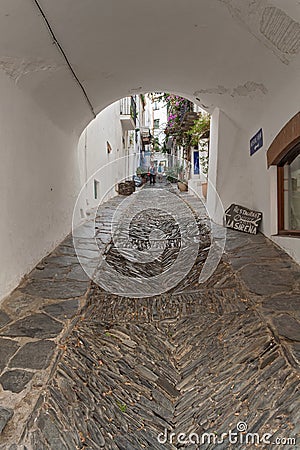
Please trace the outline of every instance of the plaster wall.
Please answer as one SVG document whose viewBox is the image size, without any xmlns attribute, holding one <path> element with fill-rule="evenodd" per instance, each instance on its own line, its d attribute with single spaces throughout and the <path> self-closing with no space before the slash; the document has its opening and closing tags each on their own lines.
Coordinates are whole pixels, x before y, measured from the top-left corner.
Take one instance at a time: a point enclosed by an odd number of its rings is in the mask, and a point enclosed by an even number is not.
<svg viewBox="0 0 300 450">
<path fill-rule="evenodd" d="M 123 129 L 120 117 L 120 103 L 118 100 L 102 111 L 86 128 L 81 135 L 78 144 L 78 163 L 79 167 L 81 188 L 85 186 L 81 200 L 81 208 L 85 212 L 99 204 L 99 201 L 106 200 L 117 194 L 115 187 L 117 183 L 124 181 L 125 178 L 132 178 L 140 162 L 140 136 L 136 141 L 134 129 L 127 131 Z M 137 127 L 152 125 L 151 118 L 151 106 L 148 101 L 144 112 L 142 110 L 140 101 L 137 102 L 138 116 Z M 98 199 L 95 199 L 94 184 L 94 180 L 99 183 Z M 107 150 L 108 142 L 111 149 L 110 154 Z"/>
<path fill-rule="evenodd" d="M 80 176 L 81 188 L 87 183 L 83 196 L 85 201 L 81 206 L 85 211 L 96 206 L 103 197 L 110 198 L 116 194 L 115 187 L 115 183 L 122 181 L 125 177 L 128 170 L 127 164 L 124 158 L 128 150 L 127 140 L 128 136 L 127 132 L 123 133 L 120 117 L 120 104 L 118 100 L 101 112 L 87 127 L 83 132 L 80 137 L 78 145 L 78 161 Z M 99 183 L 99 192 L 98 199 L 95 199 L 94 190 L 94 179 Z M 108 154 L 108 143 L 112 151 Z"/>
<path fill-rule="evenodd" d="M 247 121 L 242 129 L 222 111 L 216 108 L 212 115 L 209 178 L 208 199 L 208 209 L 213 219 L 222 224 L 222 211 L 217 206 L 216 196 L 211 185 L 215 186 L 225 209 L 232 203 L 237 203 L 263 212 L 263 219 L 261 230 L 264 234 L 272 239 L 289 253 L 296 261 L 300 263 L 300 240 L 296 238 L 283 237 L 277 236 L 277 179 L 275 167 L 267 168 L 266 152 L 275 137 L 281 129 L 299 110 L 300 96 L 296 83 L 291 81 L 285 85 L 282 91 L 261 109 L 257 111 L 257 115 L 251 122 Z M 261 128 L 263 129 L 264 145 L 254 155 L 250 156 L 250 138 Z"/>
<path fill-rule="evenodd" d="M 158 138 L 160 146 L 162 146 L 165 139 L 165 135 L 164 131 L 166 127 L 167 123 L 167 108 L 165 102 L 161 101 L 157 101 L 157 109 L 154 109 L 153 114 L 154 120 L 158 119 L 159 121 L 159 128 L 154 129 L 154 138 Z"/>
<path fill-rule="evenodd" d="M 78 138 L 75 134 L 66 134 L 52 122 L 36 104 L 19 89 L 13 81 L 0 72 L 0 143 L 1 162 L 0 169 L 0 208 L 1 212 L 0 231 L 0 299 L 16 287 L 22 277 L 27 273 L 70 232 L 73 206 L 79 186 L 79 178 L 76 154 L 76 146 Z"/>
<path fill-rule="evenodd" d="M 149 127 L 152 134 L 154 116 L 153 111 L 153 106 L 152 102 L 146 93 L 145 98 L 146 103 L 145 105 L 142 120 L 141 126 Z M 140 106 L 140 111 L 142 107 L 141 105 L 141 101 L 139 102 Z"/>
<path fill-rule="evenodd" d="M 264 223 L 263 232 L 283 248 L 298 262 L 300 262 L 300 240 L 293 237 L 284 237 L 276 236 L 277 232 L 277 182 L 276 167 L 267 168 L 267 160 L 266 153 L 273 140 L 286 123 L 299 111 L 300 98 L 299 85 L 299 80 L 286 79 L 282 89 L 265 107 L 258 116 L 258 120 L 252 129 L 248 139 L 262 126 L 264 134 L 264 146 L 254 155 L 250 159 L 247 169 L 251 171 L 253 198 L 253 204 L 255 208 L 264 212 Z"/>
<path fill-rule="evenodd" d="M 220 109 L 216 107 L 211 116 L 210 129 L 210 138 L 209 161 L 208 179 L 207 198 L 207 207 L 209 214 L 212 219 L 218 223 L 222 223 L 222 211 L 217 215 L 217 188 L 216 184 L 217 182 L 218 164 L 219 142 L 219 129 Z"/>
<path fill-rule="evenodd" d="M 223 214 L 225 209 L 232 203 L 238 203 L 250 208 L 253 207 L 253 197 L 251 187 L 250 174 L 246 166 L 248 158 L 245 147 L 245 132 L 240 128 L 220 109 L 216 108 L 212 114 L 211 125 L 210 159 L 208 177 L 208 188 L 207 205 L 208 211 L 212 219 L 218 223 L 223 223 Z"/>
</svg>

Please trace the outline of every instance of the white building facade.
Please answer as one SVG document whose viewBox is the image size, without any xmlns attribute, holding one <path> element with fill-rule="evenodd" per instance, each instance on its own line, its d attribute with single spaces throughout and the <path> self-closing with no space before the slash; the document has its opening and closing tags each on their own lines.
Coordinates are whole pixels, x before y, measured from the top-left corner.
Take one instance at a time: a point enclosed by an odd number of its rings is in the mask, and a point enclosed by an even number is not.
<svg viewBox="0 0 300 450">
<path fill-rule="evenodd" d="M 83 213 L 105 201 L 118 193 L 118 184 L 127 180 L 131 180 L 137 169 L 143 162 L 145 158 L 145 153 L 149 152 L 150 142 L 150 134 L 153 124 L 152 104 L 147 95 L 136 95 L 121 99 L 103 110 L 86 128 L 79 139 L 78 150 L 78 163 L 80 171 L 80 179 L 82 192 L 81 199 L 81 209 Z"/>
</svg>

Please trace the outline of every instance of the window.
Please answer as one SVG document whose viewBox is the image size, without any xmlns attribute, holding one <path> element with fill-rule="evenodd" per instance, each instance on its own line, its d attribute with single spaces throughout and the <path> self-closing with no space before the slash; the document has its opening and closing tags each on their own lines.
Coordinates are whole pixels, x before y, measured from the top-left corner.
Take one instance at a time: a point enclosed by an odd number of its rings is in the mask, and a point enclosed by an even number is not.
<svg viewBox="0 0 300 450">
<path fill-rule="evenodd" d="M 284 159 L 278 166 L 278 196 L 279 202 L 278 206 L 279 214 L 279 233 L 284 234 L 300 234 L 300 148 L 298 147 L 292 149 Z"/>
<path fill-rule="evenodd" d="M 112 148 L 109 142 L 107 141 L 106 145 L 107 149 L 107 153 L 110 154 L 112 152 Z"/>
<path fill-rule="evenodd" d="M 95 178 L 94 180 L 94 199 L 98 199 L 99 197 L 100 184 L 99 181 L 98 182 Z"/>
<path fill-rule="evenodd" d="M 278 204 L 278 234 L 300 236 L 300 112 L 299 112 L 287 122 L 279 132 L 271 144 L 267 152 L 267 157 L 268 167 L 273 165 L 277 167 Z"/>
<path fill-rule="evenodd" d="M 154 128 L 157 129 L 159 128 L 160 123 L 160 119 L 154 119 Z"/>
</svg>

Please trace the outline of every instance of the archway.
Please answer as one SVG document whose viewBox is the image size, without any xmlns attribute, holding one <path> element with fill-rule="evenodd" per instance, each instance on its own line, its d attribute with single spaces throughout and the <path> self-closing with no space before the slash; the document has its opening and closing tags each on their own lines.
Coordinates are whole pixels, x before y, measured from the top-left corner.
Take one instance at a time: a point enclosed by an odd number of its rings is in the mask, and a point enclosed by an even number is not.
<svg viewBox="0 0 300 450">
<path fill-rule="evenodd" d="M 207 108 L 217 119 L 216 133 L 212 145 L 216 149 L 215 168 L 211 174 L 226 205 L 231 201 L 239 201 L 264 212 L 264 231 L 268 236 L 271 232 L 269 216 L 270 178 L 266 173 L 264 150 L 250 158 L 248 151 L 249 141 L 259 128 L 264 127 L 265 149 L 269 145 L 279 128 L 297 112 L 299 103 L 297 72 L 299 68 L 299 13 L 296 6 L 282 1 L 263 2 L 247 2 L 241 6 L 234 1 L 206 0 L 200 3 L 196 0 L 190 0 L 188 9 L 182 1 L 169 0 L 150 7 L 136 0 L 124 3 L 118 0 L 103 4 L 93 0 L 84 3 L 79 0 L 23 2 L 4 0 L 1 21 L 1 86 L 3 93 L 0 112 L 3 131 L 3 153 L 1 203 L 6 218 L 2 225 L 1 264 L 7 269 L 1 273 L 0 290 L 4 297 L 44 254 L 53 248 L 69 231 L 72 204 L 78 190 L 78 171 L 74 155 L 79 135 L 95 114 L 117 99 L 136 93 L 161 90 L 175 92 Z M 19 231 L 20 216 L 22 219 L 22 237 Z M 283 30 L 285 40 L 279 39 Z M 21 185 L 16 196 L 15 188 Z M 275 23 L 281 24 L 277 31 Z"/>
</svg>

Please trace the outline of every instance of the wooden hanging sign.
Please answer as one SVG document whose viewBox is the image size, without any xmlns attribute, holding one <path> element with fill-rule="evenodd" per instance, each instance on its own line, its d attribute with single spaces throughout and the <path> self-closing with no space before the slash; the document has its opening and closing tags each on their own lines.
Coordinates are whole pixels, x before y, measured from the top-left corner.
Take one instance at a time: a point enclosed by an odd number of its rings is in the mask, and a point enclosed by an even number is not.
<svg viewBox="0 0 300 450">
<path fill-rule="evenodd" d="M 225 212 L 225 225 L 227 228 L 231 228 L 235 230 L 240 231 L 251 234 L 257 234 L 258 228 L 261 222 L 263 216 L 262 212 L 255 211 L 236 204 L 232 204 Z"/>
</svg>

